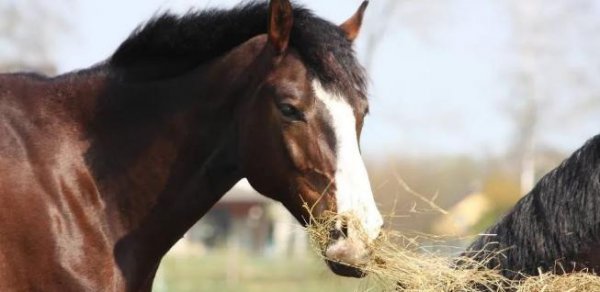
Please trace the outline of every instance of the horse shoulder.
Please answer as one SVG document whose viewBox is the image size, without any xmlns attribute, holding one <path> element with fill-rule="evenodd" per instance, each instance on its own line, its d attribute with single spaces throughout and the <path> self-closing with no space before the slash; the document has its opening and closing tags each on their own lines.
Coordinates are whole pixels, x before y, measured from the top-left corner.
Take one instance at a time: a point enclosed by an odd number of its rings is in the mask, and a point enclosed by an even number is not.
<svg viewBox="0 0 600 292">
<path fill-rule="evenodd" d="M 24 284 L 23 290 L 52 287 L 52 283 L 62 279 L 67 288 L 71 280 L 73 290 L 85 290 L 100 291 L 104 287 L 80 287 L 80 283 L 112 283 L 119 277 L 113 268 L 112 247 L 109 230 L 102 229 L 105 209 L 94 179 L 86 165 L 83 155 L 88 146 L 71 124 L 53 117 L 53 113 L 49 107 L 40 106 L 50 86 L 44 81 L 33 80 L 29 77 L 0 76 L 0 262 L 9 266 L 0 265 L 0 287 L 11 287 L 14 281 Z M 87 264 L 90 260 L 101 264 L 93 266 Z M 27 85 L 32 85 L 30 89 L 22 89 Z M 55 263 L 61 263 L 60 269 Z M 83 281 L 72 281 L 77 278 Z"/>
</svg>

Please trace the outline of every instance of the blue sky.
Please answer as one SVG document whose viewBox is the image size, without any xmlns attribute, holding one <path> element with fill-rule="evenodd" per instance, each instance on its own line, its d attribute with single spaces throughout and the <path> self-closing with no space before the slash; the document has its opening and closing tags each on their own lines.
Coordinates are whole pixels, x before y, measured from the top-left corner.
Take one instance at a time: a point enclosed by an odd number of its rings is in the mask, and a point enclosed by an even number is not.
<svg viewBox="0 0 600 292">
<path fill-rule="evenodd" d="M 362 140 L 364 155 L 380 157 L 387 154 L 408 155 L 464 154 L 478 156 L 501 153 L 507 149 L 513 136 L 513 125 L 505 109 L 511 101 L 510 79 L 506 76 L 511 64 L 510 45 L 511 34 L 510 19 L 496 1 L 456 0 L 440 13 L 432 15 L 423 13 L 422 20 L 434 22 L 421 30 L 415 29 L 414 25 L 407 25 L 400 19 L 391 21 L 393 27 L 385 35 L 379 47 L 370 72 L 371 86 L 371 115 L 367 121 Z M 59 71 L 64 72 L 92 65 L 107 58 L 135 27 L 159 11 L 170 10 L 182 13 L 192 8 L 229 7 L 239 2 L 235 0 L 138 0 L 120 1 L 114 0 L 94 1 L 75 1 L 66 11 L 71 30 L 57 41 L 54 50 Z M 543 144 L 569 152 L 577 148 L 589 137 L 597 133 L 600 119 L 593 117 L 570 127 L 543 128 Z M 316 1 L 304 0 L 296 2 L 304 4 L 326 19 L 340 23 L 353 13 L 361 1 L 357 0 L 338 0 Z M 369 31 L 381 20 L 377 14 L 377 1 L 373 0 L 366 16 L 364 30 Z M 359 56 L 364 56 L 365 35 L 356 42 Z"/>
</svg>

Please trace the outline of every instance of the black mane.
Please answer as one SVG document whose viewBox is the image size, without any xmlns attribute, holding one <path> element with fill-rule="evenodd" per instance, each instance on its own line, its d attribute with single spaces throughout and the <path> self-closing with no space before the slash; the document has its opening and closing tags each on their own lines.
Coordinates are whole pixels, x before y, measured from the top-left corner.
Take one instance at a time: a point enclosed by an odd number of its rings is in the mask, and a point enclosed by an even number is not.
<svg viewBox="0 0 600 292">
<path fill-rule="evenodd" d="M 591 139 L 581 148 L 559 166 L 541 179 L 532 191 L 519 201 L 513 209 L 498 223 L 485 232 L 489 234 L 496 234 L 496 236 L 481 236 L 467 250 L 466 255 L 481 260 L 492 255 L 492 260 L 487 264 L 491 268 L 501 268 L 506 276 L 513 278 L 519 278 L 521 274 L 533 275 L 538 274 L 538 268 L 545 272 L 554 271 L 561 272 L 561 268 L 568 272 L 585 268 L 598 269 L 599 267 L 589 266 L 583 255 L 600 243 L 600 135 Z M 493 254 L 501 251 L 503 255 L 493 256 Z"/>
<path fill-rule="evenodd" d="M 267 32 L 268 4 L 263 1 L 252 1 L 238 6 L 230 10 L 214 9 L 192 12 L 179 16 L 167 13 L 155 17 L 139 28 L 125 41 L 120 46 L 107 63 L 132 79 L 158 79 L 176 75 L 191 69 L 207 61 L 220 56 L 253 37 Z M 317 78 L 328 88 L 349 95 L 366 98 L 366 80 L 363 69 L 357 62 L 352 44 L 338 26 L 316 16 L 311 11 L 294 4 L 294 24 L 289 45 L 297 50 L 312 75 Z"/>
</svg>

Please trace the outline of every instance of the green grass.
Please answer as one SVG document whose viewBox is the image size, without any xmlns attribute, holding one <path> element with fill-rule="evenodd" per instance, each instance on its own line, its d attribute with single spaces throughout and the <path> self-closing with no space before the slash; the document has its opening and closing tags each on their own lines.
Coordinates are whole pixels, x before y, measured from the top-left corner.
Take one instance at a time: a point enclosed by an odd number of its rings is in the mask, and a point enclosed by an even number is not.
<svg viewBox="0 0 600 292">
<path fill-rule="evenodd" d="M 324 262 L 311 255 L 304 258 L 296 258 L 288 259 L 254 256 L 238 251 L 219 250 L 202 256 L 183 256 L 168 255 L 164 258 L 154 283 L 154 292 L 172 291 L 177 292 L 200 291 L 233 292 L 268 292 L 272 291 L 283 292 L 330 292 L 342 291 L 346 292 L 361 291 L 365 284 L 363 281 L 335 276 L 329 271 Z"/>
</svg>

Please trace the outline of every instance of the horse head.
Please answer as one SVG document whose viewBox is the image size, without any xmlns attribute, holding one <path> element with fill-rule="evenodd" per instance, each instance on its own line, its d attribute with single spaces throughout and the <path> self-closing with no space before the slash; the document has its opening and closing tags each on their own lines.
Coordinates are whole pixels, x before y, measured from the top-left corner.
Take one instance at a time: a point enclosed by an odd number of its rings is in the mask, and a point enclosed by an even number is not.
<svg viewBox="0 0 600 292">
<path fill-rule="evenodd" d="M 268 31 L 266 37 L 264 51 L 261 55 L 262 62 L 270 64 L 261 76 L 256 90 L 248 93 L 246 105 L 238 116 L 240 154 L 244 174 L 257 191 L 280 202 L 304 225 L 314 220 L 325 220 L 328 214 L 334 214 L 334 219 L 329 221 L 329 238 L 322 248 L 331 269 L 339 275 L 359 277 L 365 275 L 359 268 L 370 260 L 370 245 L 379 235 L 383 221 L 375 203 L 367 172 L 360 151 L 359 142 L 364 119 L 368 111 L 362 68 L 356 62 L 352 45 L 359 32 L 367 2 L 363 3 L 355 14 L 340 26 L 335 26 L 325 22 L 316 24 L 311 34 L 323 34 L 317 39 L 330 43 L 320 44 L 320 48 L 327 49 L 306 52 L 306 46 L 313 45 L 299 42 L 304 39 L 298 36 L 307 31 L 295 28 L 312 24 L 307 22 L 294 24 L 294 10 L 288 0 L 271 0 L 269 8 Z"/>
</svg>

